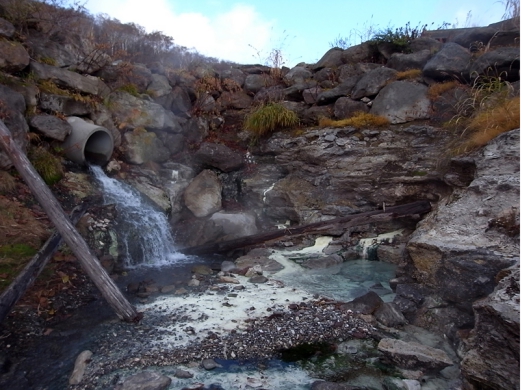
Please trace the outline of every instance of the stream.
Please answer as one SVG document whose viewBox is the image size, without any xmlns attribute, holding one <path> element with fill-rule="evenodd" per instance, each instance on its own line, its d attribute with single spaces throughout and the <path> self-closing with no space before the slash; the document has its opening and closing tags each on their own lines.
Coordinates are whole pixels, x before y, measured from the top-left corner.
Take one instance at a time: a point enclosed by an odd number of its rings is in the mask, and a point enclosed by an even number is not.
<svg viewBox="0 0 521 390">
<path fill-rule="evenodd" d="M 153 351 L 163 338 L 152 335 L 183 334 L 183 328 L 166 328 L 161 319 L 166 315 L 184 310 L 205 319 L 189 324 L 200 334 L 210 329 L 216 330 L 231 329 L 243 320 L 244 314 L 254 302 L 258 314 L 274 305 L 282 306 L 318 295 L 344 302 L 349 301 L 370 291 L 375 291 L 386 302 L 391 302 L 394 296 L 388 282 L 394 277 L 395 265 L 361 259 L 345 262 L 337 266 L 320 270 L 306 270 L 297 263 L 299 259 L 323 255 L 321 251 L 330 241 L 331 237 L 322 237 L 311 247 L 298 251 L 273 251 L 272 258 L 284 266 L 284 270 L 265 276 L 274 281 L 241 291 L 233 302 L 235 309 L 221 312 L 222 306 L 217 296 L 193 295 L 176 295 L 171 291 L 164 293 L 158 291 L 145 298 L 129 297 L 138 310 L 145 312 L 145 319 L 137 326 L 120 323 L 103 299 L 97 299 L 80 309 L 70 318 L 57 325 L 49 335 L 39 338 L 34 347 L 27 351 L 22 364 L 12 368 L 10 375 L 0 376 L 0 387 L 7 389 L 36 389 L 59 390 L 66 388 L 77 354 L 87 349 L 94 351 L 93 360 L 101 347 L 106 348 L 113 336 L 113 349 L 124 348 L 110 353 L 123 359 L 125 354 L 136 354 L 142 349 L 133 352 L 136 342 Z M 94 166 L 91 170 L 102 187 L 106 204 L 116 203 L 118 234 L 124 254 L 126 272 L 115 281 L 124 292 L 129 284 L 151 279 L 158 286 L 179 286 L 192 278 L 193 265 L 216 263 L 227 259 L 219 257 L 210 259 L 183 255 L 176 251 L 175 242 L 170 233 L 167 217 L 128 185 L 106 176 L 101 168 Z M 273 359 L 263 363 L 233 360 L 218 360 L 220 367 L 210 371 L 195 367 L 183 368 L 195 375 L 190 379 L 179 379 L 174 376 L 175 367 L 165 366 L 160 370 L 173 379 L 170 389 L 201 388 L 188 386 L 199 383 L 214 389 L 240 389 L 259 388 L 283 390 L 288 389 L 308 389 L 320 370 L 327 370 L 320 377 L 335 377 L 335 371 L 346 370 L 345 364 L 357 365 L 344 356 L 344 368 L 335 367 L 335 358 L 319 368 L 309 366 L 313 359 L 297 363 Z M 381 390 L 381 373 L 359 367 L 359 374 L 352 376 L 351 384 Z M 352 344 L 343 347 L 349 350 L 375 350 L 375 346 L 363 340 L 353 340 Z M 175 344 L 193 342 L 189 336 L 176 337 Z M 123 369 L 112 380 L 128 376 L 133 370 Z M 145 331 L 128 332 L 128 326 L 134 326 Z M 129 332 L 130 340 L 119 341 Z M 368 355 L 367 359 L 377 359 Z"/>
</svg>

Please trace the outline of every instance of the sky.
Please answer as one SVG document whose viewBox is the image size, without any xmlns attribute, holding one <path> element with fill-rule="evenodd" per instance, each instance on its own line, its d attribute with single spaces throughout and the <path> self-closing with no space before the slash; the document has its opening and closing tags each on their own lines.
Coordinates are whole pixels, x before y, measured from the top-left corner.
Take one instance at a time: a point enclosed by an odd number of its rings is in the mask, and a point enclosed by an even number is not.
<svg viewBox="0 0 521 390">
<path fill-rule="evenodd" d="M 105 14 L 124 23 L 132 22 L 145 28 L 147 32 L 159 31 L 173 38 L 175 44 L 191 48 L 204 55 L 243 64 L 259 63 L 273 66 L 270 56 L 275 50 L 279 50 L 283 65 L 291 68 L 301 62 L 315 63 L 330 49 L 337 38 L 346 38 L 354 45 L 366 40 L 367 31 L 404 27 L 409 21 L 411 28 L 428 24 L 430 29 L 438 29 L 444 22 L 463 27 L 485 26 L 501 20 L 505 10 L 505 0 L 376 0 L 364 2 L 357 0 L 196 0 L 87 0 L 85 7 L 92 15 Z"/>
</svg>

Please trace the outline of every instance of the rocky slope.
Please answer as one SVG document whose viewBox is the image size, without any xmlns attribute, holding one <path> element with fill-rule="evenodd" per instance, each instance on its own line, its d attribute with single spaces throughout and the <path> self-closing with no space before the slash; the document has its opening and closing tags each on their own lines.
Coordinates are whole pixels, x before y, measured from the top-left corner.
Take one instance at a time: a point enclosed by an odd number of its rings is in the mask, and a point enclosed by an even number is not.
<svg viewBox="0 0 521 390">
<path fill-rule="evenodd" d="M 446 335 L 459 350 L 467 388 L 519 388 L 519 316 L 514 313 L 519 304 L 519 272 L 514 271 L 519 259 L 519 128 L 506 132 L 472 153 L 450 157 L 457 138 L 441 124 L 461 112 L 459 103 L 471 100 L 476 80 L 503 77 L 514 96 L 519 94 L 519 25 L 506 22 L 433 39 L 427 34 L 411 42 L 404 53 L 384 44 L 365 43 L 345 50 L 331 48 L 317 64 L 300 64 L 292 69 L 275 70 L 263 65 L 223 66 L 217 69 L 202 65 L 193 67 L 190 72 L 128 62 L 114 62 L 109 58 L 82 69 L 84 40 L 70 36 L 45 37 L 31 29 L 22 37 L 8 21 L 2 19 L 0 54 L 2 76 L 0 88 L 1 116 L 17 143 L 25 149 L 32 149 L 29 139 L 57 148 L 74 128 L 64 119 L 75 115 L 109 130 L 115 150 L 106 170 L 136 187 L 169 214 L 180 245 L 189 246 L 251 234 L 280 225 L 291 226 L 418 200 L 430 200 L 433 210 L 429 215 L 327 233 L 336 236 L 337 253 L 347 259 L 359 239 L 398 229 L 405 229 L 399 245 L 379 244 L 379 260 L 397 263 L 400 271 L 393 283 L 397 295 L 394 303 L 410 322 Z M 256 104 L 275 100 L 298 114 L 302 127 L 297 131 L 277 132 L 253 146 L 241 123 Z M 361 111 L 382 116 L 390 122 L 386 127 L 315 127 L 320 116 L 341 120 Z M 67 160 L 65 149 L 62 165 L 70 170 L 60 184 L 78 201 L 86 196 L 70 178 L 86 174 Z M 454 87 L 433 96 L 431 87 L 455 78 L 458 82 Z M 11 169 L 10 160 L 0 151 L 0 168 Z M 482 42 L 477 52 L 471 52 L 475 42 Z"/>
</svg>

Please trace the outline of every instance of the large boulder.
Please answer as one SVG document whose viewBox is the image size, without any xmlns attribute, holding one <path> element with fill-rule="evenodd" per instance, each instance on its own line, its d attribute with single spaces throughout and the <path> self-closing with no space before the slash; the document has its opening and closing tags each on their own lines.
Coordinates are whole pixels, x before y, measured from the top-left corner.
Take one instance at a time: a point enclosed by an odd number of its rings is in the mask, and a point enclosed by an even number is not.
<svg viewBox="0 0 521 390">
<path fill-rule="evenodd" d="M 204 142 L 194 156 L 195 160 L 201 164 L 219 169 L 224 172 L 229 172 L 237 170 L 244 166 L 244 162 L 243 155 L 222 144 Z"/>
<path fill-rule="evenodd" d="M 520 59 L 518 47 L 504 47 L 484 53 L 476 60 L 471 64 L 469 71 L 470 77 L 475 78 L 482 75 L 490 77 L 501 77 L 502 80 L 506 80 L 512 82 L 519 80 Z"/>
<path fill-rule="evenodd" d="M 378 94 L 381 89 L 394 79 L 396 74 L 396 70 L 384 67 L 380 67 L 370 71 L 363 75 L 354 87 L 351 93 L 351 98 L 356 100 L 360 99 L 364 97 L 372 97 Z"/>
<path fill-rule="evenodd" d="M 30 120 L 30 126 L 41 133 L 50 138 L 63 142 L 67 136 L 72 132 L 72 126 L 68 122 L 53 115 L 43 114 L 33 116 Z"/>
<path fill-rule="evenodd" d="M 218 240 L 222 241 L 229 240 L 256 234 L 258 231 L 256 224 L 255 216 L 251 213 L 237 212 L 230 212 L 220 211 L 213 214 L 208 220 L 218 229 L 223 231 Z"/>
<path fill-rule="evenodd" d="M 387 66 L 394 69 L 398 71 L 404 71 L 410 69 L 422 69 L 428 61 L 432 56 L 431 50 L 425 49 L 426 50 L 417 51 L 409 54 L 401 53 L 393 53 L 387 63 Z"/>
<path fill-rule="evenodd" d="M 0 106 L 0 110 L 4 123 L 11 133 L 12 137 L 17 145 L 24 151 L 25 151 L 27 144 L 27 134 L 29 127 L 24 117 L 26 106 L 24 98 L 21 94 L 5 86 L 0 85 L 0 100 L 4 104 Z M 6 154 L 0 149 L 0 169 L 7 169 L 11 167 L 12 163 Z"/>
<path fill-rule="evenodd" d="M 431 104 L 427 96 L 428 89 L 425 85 L 408 81 L 395 81 L 384 87 L 380 92 L 373 102 L 371 113 L 377 115 L 386 117 L 392 124 L 403 123 L 418 119 L 429 119 Z"/>
<path fill-rule="evenodd" d="M 166 161 L 170 155 L 169 151 L 155 133 L 143 131 L 133 131 L 131 132 L 126 132 L 123 136 L 123 148 L 125 160 L 132 164 L 137 164 L 139 165 L 151 161 L 160 163 Z"/>
<path fill-rule="evenodd" d="M 461 364 L 462 372 L 469 389 L 493 388 L 502 389 L 519 389 L 520 385 L 519 377 L 519 331 L 520 327 L 519 294 L 519 262 L 512 267 L 499 274 L 500 280 L 498 285 L 488 297 L 474 303 L 473 308 L 475 315 L 475 326 L 472 330 L 468 339 L 464 340 L 463 357 Z"/>
<path fill-rule="evenodd" d="M 345 62 L 343 59 L 344 55 L 344 50 L 340 48 L 336 47 L 327 51 L 317 63 L 312 66 L 313 70 L 317 71 L 323 68 L 337 68 Z"/>
<path fill-rule="evenodd" d="M 453 79 L 464 80 L 468 79 L 468 66 L 471 61 L 471 55 L 469 51 L 456 43 L 449 42 L 427 62 L 423 68 L 423 72 L 424 76 L 440 81 Z"/>
<path fill-rule="evenodd" d="M 88 115 L 92 111 L 92 107 L 86 102 L 77 100 L 70 96 L 59 95 L 47 93 L 41 93 L 39 101 L 39 105 L 42 110 L 53 112 L 57 112 L 61 113 L 66 116 L 81 116 Z"/>
<path fill-rule="evenodd" d="M 30 58 L 28 53 L 22 45 L 18 42 L 8 41 L 3 38 L 0 42 L 0 68 L 1 70 L 9 73 L 13 73 L 21 71 L 28 66 L 30 62 Z"/>
<path fill-rule="evenodd" d="M 208 216 L 218 211 L 222 208 L 222 185 L 215 172 L 208 170 L 204 170 L 194 178 L 184 192 L 184 204 L 196 217 L 200 218 Z"/>
<path fill-rule="evenodd" d="M 158 104 L 150 101 L 138 98 L 125 92 L 116 92 L 111 95 L 111 110 L 116 121 L 129 129 L 144 128 L 151 131 L 160 130 L 176 133 L 182 132 L 182 128 L 176 116 L 170 111 L 168 111 Z"/>
</svg>

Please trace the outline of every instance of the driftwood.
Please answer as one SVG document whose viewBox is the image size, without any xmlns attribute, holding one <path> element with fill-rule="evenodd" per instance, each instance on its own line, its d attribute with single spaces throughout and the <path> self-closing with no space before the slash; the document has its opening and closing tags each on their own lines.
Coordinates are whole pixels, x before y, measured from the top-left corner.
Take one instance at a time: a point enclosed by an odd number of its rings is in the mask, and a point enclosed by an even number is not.
<svg viewBox="0 0 521 390">
<path fill-rule="evenodd" d="M 0 324 L 25 292 L 34 282 L 58 248 L 62 241 L 61 235 L 56 231 L 46 242 L 39 251 L 24 268 L 7 288 L 3 292 L 0 296 Z M 77 207 L 72 211 L 70 219 L 73 224 L 76 224 L 86 211 L 87 205 L 83 204 Z"/>
<path fill-rule="evenodd" d="M 312 233 L 319 233 L 339 227 L 344 228 L 363 225 L 365 224 L 392 220 L 393 219 L 415 214 L 423 214 L 430 211 L 431 207 L 429 201 L 418 201 L 413 203 L 390 207 L 388 207 L 384 210 L 378 210 L 356 214 L 324 221 L 283 229 L 276 230 L 226 241 L 206 244 L 198 246 L 180 249 L 183 254 L 199 255 L 215 253 L 222 253 L 256 245 L 284 237 L 288 237 Z"/>
<path fill-rule="evenodd" d="M 1 120 L 0 122 L 0 145 L 8 155 L 12 163 L 52 222 L 76 257 L 89 277 L 95 284 L 109 304 L 120 318 L 126 321 L 137 321 L 142 317 L 127 300 L 101 265 L 83 238 L 78 232 L 65 213 L 55 197 L 29 161 L 24 153 L 14 141 L 9 130 Z"/>
</svg>

